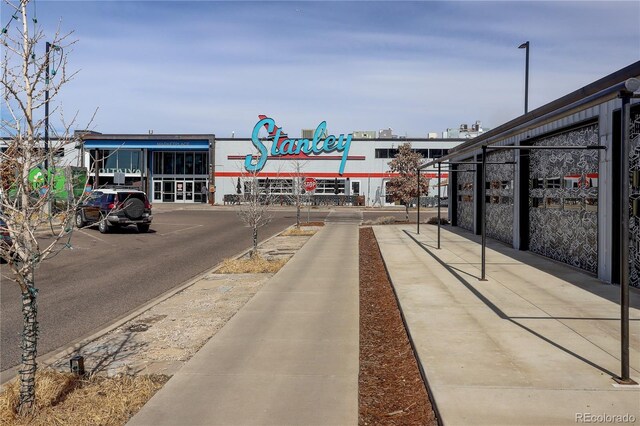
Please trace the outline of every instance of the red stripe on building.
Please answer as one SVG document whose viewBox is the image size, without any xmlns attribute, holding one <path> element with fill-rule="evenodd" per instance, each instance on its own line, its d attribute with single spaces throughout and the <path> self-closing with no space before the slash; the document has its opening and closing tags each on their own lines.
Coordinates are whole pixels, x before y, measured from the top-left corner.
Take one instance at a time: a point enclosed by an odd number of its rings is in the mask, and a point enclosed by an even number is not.
<svg viewBox="0 0 640 426">
<path fill-rule="evenodd" d="M 303 177 L 326 178 L 391 178 L 399 175 L 395 173 L 345 173 L 341 176 L 336 172 L 311 172 L 307 173 L 302 173 L 299 175 Z M 284 172 L 259 172 L 256 177 L 263 178 L 283 178 L 297 176 L 296 174 Z M 215 172 L 215 177 L 251 177 L 252 175 L 246 172 L 223 172 Z M 437 173 L 422 173 L 426 178 L 437 179 Z M 441 179 L 448 178 L 448 173 L 441 173 Z"/>
</svg>

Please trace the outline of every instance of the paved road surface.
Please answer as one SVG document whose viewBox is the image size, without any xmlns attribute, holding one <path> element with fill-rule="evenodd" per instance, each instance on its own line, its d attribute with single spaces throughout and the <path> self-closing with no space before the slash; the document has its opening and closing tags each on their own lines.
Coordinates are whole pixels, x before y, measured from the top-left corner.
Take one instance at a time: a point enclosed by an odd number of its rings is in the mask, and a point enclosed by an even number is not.
<svg viewBox="0 0 640 426">
<path fill-rule="evenodd" d="M 93 228 L 77 231 L 72 240 L 73 250 L 66 250 L 59 256 L 46 262 L 36 273 L 37 287 L 40 291 L 39 304 L 40 337 L 39 355 L 64 347 L 74 340 L 89 335 L 168 290 L 209 269 L 221 261 L 249 247 L 251 243 L 251 230 L 242 226 L 234 211 L 194 211 L 156 212 L 151 232 L 139 235 L 134 228 L 127 228 L 115 233 L 103 235 Z M 19 348 L 21 327 L 20 296 L 17 284 L 11 281 L 9 272 L 1 265 L 0 306 L 1 337 L 0 372 L 19 364 Z M 295 211 L 276 211 L 274 220 L 261 230 L 260 239 L 267 238 L 295 222 Z M 311 211 L 311 220 L 323 220 L 328 211 Z"/>
</svg>

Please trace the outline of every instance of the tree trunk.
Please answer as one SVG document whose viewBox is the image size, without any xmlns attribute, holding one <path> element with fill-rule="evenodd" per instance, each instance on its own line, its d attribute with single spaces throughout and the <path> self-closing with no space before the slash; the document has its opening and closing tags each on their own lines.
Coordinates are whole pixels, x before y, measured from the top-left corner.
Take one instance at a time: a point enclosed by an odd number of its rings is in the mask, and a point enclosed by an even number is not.
<svg viewBox="0 0 640 426">
<path fill-rule="evenodd" d="M 301 206 L 301 204 L 302 200 L 298 199 L 297 203 L 297 207 L 296 224 L 296 228 L 299 229 L 300 227 Z"/>
<path fill-rule="evenodd" d="M 21 346 L 22 352 L 22 363 L 19 371 L 20 383 L 20 397 L 18 411 L 20 415 L 26 415 L 31 413 L 35 407 L 35 383 L 37 348 L 38 327 L 37 318 L 37 302 L 36 304 L 37 290 L 33 285 L 33 274 L 31 271 L 26 278 L 26 291 L 22 291 L 23 332 L 23 337 Z"/>
<path fill-rule="evenodd" d="M 253 251 L 251 256 L 257 256 L 258 254 L 258 229 L 259 228 L 255 227 L 253 229 Z"/>
<path fill-rule="evenodd" d="M 406 220 L 408 223 L 409 219 L 409 208 L 410 202 L 406 202 L 408 203 L 405 203 L 405 208 Z"/>
</svg>

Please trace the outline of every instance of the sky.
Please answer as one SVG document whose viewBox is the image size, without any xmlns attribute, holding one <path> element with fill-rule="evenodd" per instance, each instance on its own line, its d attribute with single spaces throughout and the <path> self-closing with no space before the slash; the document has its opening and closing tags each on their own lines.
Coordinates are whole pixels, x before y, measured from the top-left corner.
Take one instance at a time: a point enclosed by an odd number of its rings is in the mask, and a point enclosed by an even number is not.
<svg viewBox="0 0 640 426">
<path fill-rule="evenodd" d="M 68 116 L 78 111 L 77 128 L 88 128 L 103 133 L 212 133 L 219 137 L 249 137 L 260 113 L 271 117 L 291 136 L 299 136 L 302 128 L 313 128 L 325 120 L 330 134 L 390 128 L 399 136 L 420 137 L 480 120 L 484 128 L 494 128 L 524 113 L 525 50 L 517 46 L 530 40 L 529 112 L 534 109 L 640 60 L 640 1 L 619 2 L 433 1 L 410 2 L 358 1 L 285 2 L 265 1 L 38 1 L 28 7 L 49 35 L 59 23 L 63 31 L 73 31 L 74 45 L 66 50 L 70 70 L 79 72 L 64 88 L 57 100 Z M 7 6 L 2 6 L 2 27 L 9 19 Z M 86 125 L 98 109 L 90 127 Z"/>
</svg>

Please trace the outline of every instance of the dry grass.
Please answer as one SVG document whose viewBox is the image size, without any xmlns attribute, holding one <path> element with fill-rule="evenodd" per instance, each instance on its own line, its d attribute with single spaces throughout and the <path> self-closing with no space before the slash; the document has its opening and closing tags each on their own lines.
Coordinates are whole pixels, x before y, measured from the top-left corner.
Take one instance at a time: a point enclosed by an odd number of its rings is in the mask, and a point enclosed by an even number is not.
<svg viewBox="0 0 640 426">
<path fill-rule="evenodd" d="M 14 413 L 19 397 L 19 384 L 17 380 L 7 385 L 0 395 L 0 424 L 5 425 L 113 425 L 124 425 L 169 379 L 165 376 L 118 376 L 109 378 L 100 376 L 92 376 L 79 378 L 69 373 L 62 373 L 50 370 L 44 370 L 37 373 L 36 386 L 36 415 L 29 417 L 19 417 Z"/>
<path fill-rule="evenodd" d="M 281 269 L 287 261 L 286 259 L 268 260 L 260 256 L 254 256 L 249 258 L 233 259 L 225 259 L 222 266 L 215 272 L 221 274 L 232 274 L 255 273 L 274 273 Z"/>
<path fill-rule="evenodd" d="M 310 236 L 314 235 L 317 231 L 313 230 L 306 230 L 301 228 L 297 228 L 293 227 L 288 229 L 281 233 L 282 236 Z"/>
<path fill-rule="evenodd" d="M 428 219 L 426 223 L 429 224 L 438 224 L 438 218 L 437 216 L 433 216 Z M 440 220 L 440 224 L 443 225 L 448 225 L 449 223 L 450 222 L 446 219 L 448 218 L 441 217 Z"/>
<path fill-rule="evenodd" d="M 363 225 L 376 225 L 393 224 L 400 221 L 393 216 L 381 216 L 383 217 L 379 217 L 374 220 L 368 220 L 363 222 Z"/>
</svg>

